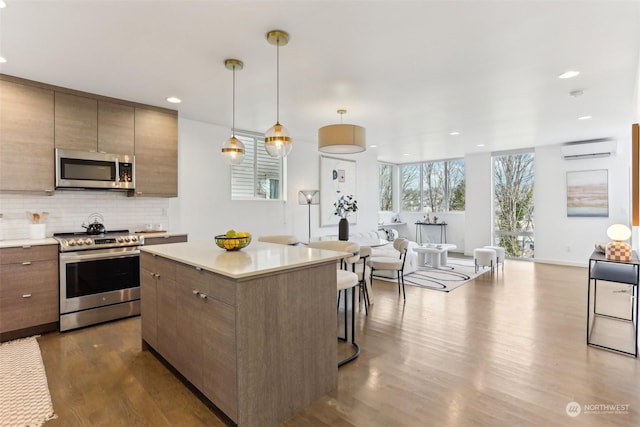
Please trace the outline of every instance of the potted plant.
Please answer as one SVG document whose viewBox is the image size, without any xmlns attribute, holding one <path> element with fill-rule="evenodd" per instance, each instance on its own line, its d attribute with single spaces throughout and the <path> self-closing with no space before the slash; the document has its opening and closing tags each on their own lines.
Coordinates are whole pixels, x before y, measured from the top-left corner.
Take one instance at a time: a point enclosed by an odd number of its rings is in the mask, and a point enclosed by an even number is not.
<svg viewBox="0 0 640 427">
<path fill-rule="evenodd" d="M 339 226 L 339 240 L 348 240 L 349 232 L 349 224 L 347 218 L 349 214 L 357 212 L 358 209 L 357 202 L 352 195 L 340 195 L 338 199 L 334 204 L 335 210 L 333 214 L 340 217 Z"/>
</svg>

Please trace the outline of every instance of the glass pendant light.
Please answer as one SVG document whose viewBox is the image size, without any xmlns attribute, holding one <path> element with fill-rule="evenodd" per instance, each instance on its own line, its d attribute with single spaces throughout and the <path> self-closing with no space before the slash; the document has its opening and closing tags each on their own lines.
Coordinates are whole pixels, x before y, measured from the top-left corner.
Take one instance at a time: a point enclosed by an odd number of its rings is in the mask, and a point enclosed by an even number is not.
<svg viewBox="0 0 640 427">
<path fill-rule="evenodd" d="M 245 148 L 243 143 L 235 137 L 235 74 L 236 70 L 242 70 L 243 66 L 243 62 L 236 59 L 227 59 L 225 62 L 225 67 L 233 72 L 233 93 L 232 116 L 232 136 L 222 144 L 221 153 L 226 164 L 233 165 L 237 165 L 243 162 L 245 154 Z"/>
<path fill-rule="evenodd" d="M 279 47 L 287 44 L 289 40 L 289 34 L 280 30 L 274 30 L 267 33 L 266 37 L 268 42 L 277 47 L 277 117 L 276 124 L 265 132 L 265 148 L 267 152 L 271 157 L 280 158 L 286 157 L 290 152 L 292 148 L 292 142 L 289 131 L 285 127 L 279 123 Z"/>
</svg>

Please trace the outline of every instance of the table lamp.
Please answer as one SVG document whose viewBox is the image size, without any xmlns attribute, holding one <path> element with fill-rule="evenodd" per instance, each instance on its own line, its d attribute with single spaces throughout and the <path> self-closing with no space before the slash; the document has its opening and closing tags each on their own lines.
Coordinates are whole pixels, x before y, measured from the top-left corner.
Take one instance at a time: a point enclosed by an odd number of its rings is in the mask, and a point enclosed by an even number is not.
<svg viewBox="0 0 640 427">
<path fill-rule="evenodd" d="M 319 205 L 319 190 L 300 190 L 298 194 L 298 201 L 300 205 L 308 205 L 308 242 L 310 242 L 310 231 L 311 227 L 310 222 L 310 211 L 311 205 Z"/>
<path fill-rule="evenodd" d="M 607 244 L 605 252 L 606 258 L 609 260 L 627 262 L 631 261 L 632 257 L 632 248 L 626 241 L 631 237 L 631 230 L 626 226 L 622 224 L 613 224 L 607 230 L 607 236 L 612 240 Z"/>
</svg>

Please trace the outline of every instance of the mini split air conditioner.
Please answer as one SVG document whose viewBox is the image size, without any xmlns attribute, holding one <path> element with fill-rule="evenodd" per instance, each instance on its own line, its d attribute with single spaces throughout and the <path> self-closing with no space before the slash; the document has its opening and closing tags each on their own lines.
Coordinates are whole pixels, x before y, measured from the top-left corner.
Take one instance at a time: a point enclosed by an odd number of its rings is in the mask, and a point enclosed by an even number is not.
<svg viewBox="0 0 640 427">
<path fill-rule="evenodd" d="M 562 154 L 565 160 L 589 159 L 592 158 L 607 157 L 615 154 L 617 147 L 617 141 L 612 139 L 597 139 L 595 140 L 577 141 L 564 144 L 561 146 Z"/>
</svg>

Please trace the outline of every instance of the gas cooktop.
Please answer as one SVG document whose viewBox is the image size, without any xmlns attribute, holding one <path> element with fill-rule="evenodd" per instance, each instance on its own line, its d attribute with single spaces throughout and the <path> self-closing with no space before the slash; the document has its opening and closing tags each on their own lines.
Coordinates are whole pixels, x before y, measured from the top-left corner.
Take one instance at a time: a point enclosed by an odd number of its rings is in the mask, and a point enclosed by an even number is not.
<svg viewBox="0 0 640 427">
<path fill-rule="evenodd" d="M 133 233 L 128 230 L 115 230 L 99 234 L 88 234 L 84 232 L 54 233 L 53 237 L 60 243 L 60 251 L 62 252 L 83 250 L 109 248 L 136 246 L 144 244 L 144 238 Z"/>
</svg>

